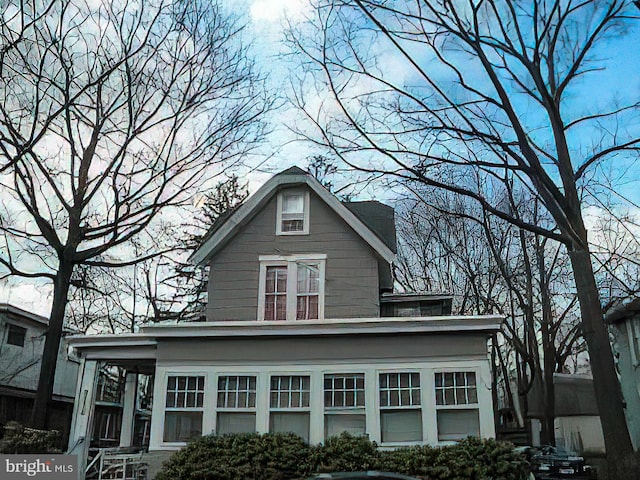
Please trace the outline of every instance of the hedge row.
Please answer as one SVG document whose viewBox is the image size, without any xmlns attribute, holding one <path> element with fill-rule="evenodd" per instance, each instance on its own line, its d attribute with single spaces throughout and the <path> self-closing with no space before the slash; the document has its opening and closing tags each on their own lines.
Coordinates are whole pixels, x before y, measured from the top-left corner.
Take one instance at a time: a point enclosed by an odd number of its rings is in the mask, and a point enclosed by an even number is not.
<svg viewBox="0 0 640 480">
<path fill-rule="evenodd" d="M 5 426 L 0 425 L 0 454 L 30 454 L 53 453 L 62 453 L 57 447 L 61 437 L 60 432 L 53 430 L 39 430 L 28 428 L 16 422 L 10 422 Z"/>
<path fill-rule="evenodd" d="M 292 434 L 239 434 L 219 436 L 206 436 L 196 440 L 172 456 L 155 480 L 283 480 L 306 478 L 316 473 L 339 471 L 356 471 L 375 470 L 402 473 L 430 480 L 525 480 L 528 474 L 528 464 L 525 457 L 514 451 L 512 444 L 490 440 L 482 440 L 470 437 L 455 445 L 442 447 L 418 446 L 386 451 L 379 450 L 377 444 L 364 437 L 355 437 L 345 433 L 327 440 L 324 445 L 309 446 L 300 438 Z"/>
</svg>

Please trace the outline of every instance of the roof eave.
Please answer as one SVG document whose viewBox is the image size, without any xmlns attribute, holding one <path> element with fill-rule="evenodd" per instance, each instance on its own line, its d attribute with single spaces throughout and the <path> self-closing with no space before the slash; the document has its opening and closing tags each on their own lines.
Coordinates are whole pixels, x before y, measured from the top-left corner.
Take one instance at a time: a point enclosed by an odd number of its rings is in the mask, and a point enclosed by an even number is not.
<svg viewBox="0 0 640 480">
<path fill-rule="evenodd" d="M 295 322 L 277 321 L 231 321 L 209 322 L 191 322 L 187 324 L 175 324 L 146 327 L 142 333 L 119 335 L 87 335 L 70 337 L 69 344 L 78 349 L 85 349 L 111 347 L 143 347 L 156 345 L 159 340 L 166 339 L 240 338 L 255 337 L 285 337 L 353 335 L 440 334 L 478 334 L 491 335 L 499 330 L 503 317 L 490 315 L 491 316 L 448 316 L 426 317 L 382 317 L 358 319 L 332 319 L 320 321 L 299 321 Z"/>
</svg>

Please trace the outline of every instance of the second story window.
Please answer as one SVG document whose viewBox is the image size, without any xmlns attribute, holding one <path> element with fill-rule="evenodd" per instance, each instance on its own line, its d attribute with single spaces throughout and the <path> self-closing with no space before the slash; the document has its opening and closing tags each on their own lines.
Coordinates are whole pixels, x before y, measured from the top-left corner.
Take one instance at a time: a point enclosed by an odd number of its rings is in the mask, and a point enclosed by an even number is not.
<svg viewBox="0 0 640 480">
<path fill-rule="evenodd" d="M 7 331 L 6 343 L 12 345 L 23 347 L 25 342 L 27 329 L 22 327 L 11 324 L 7 324 Z"/>
<path fill-rule="evenodd" d="M 324 310 L 324 268 L 326 255 L 307 255 L 273 256 L 260 256 L 259 312 L 258 319 L 267 321 L 280 320 L 311 320 L 323 318 Z"/>
<path fill-rule="evenodd" d="M 287 266 L 266 266 L 266 279 L 264 315 L 264 320 L 286 320 L 287 316 Z"/>
<path fill-rule="evenodd" d="M 297 293 L 296 320 L 307 319 L 318 319 L 320 272 L 319 264 L 315 263 L 297 263 Z"/>
<path fill-rule="evenodd" d="M 277 200 L 277 216 L 276 235 L 300 235 L 309 233 L 309 193 L 302 190 L 285 190 L 278 195 Z"/>
</svg>

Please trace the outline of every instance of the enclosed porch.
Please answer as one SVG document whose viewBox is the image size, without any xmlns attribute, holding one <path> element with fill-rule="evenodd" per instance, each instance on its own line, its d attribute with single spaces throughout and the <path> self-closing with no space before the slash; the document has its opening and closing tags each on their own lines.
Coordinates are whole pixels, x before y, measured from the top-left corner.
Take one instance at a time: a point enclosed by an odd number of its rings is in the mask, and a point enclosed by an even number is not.
<svg viewBox="0 0 640 480">
<path fill-rule="evenodd" d="M 109 345 L 100 337 L 78 337 L 71 342 L 81 358 L 72 422 L 67 453 L 78 455 L 78 471 L 85 472 L 85 478 L 98 479 L 130 479 L 143 480 L 149 478 L 149 463 L 154 461 L 149 457 L 148 452 L 156 361 L 155 356 L 155 343 L 135 334 L 120 336 L 118 345 Z"/>
</svg>

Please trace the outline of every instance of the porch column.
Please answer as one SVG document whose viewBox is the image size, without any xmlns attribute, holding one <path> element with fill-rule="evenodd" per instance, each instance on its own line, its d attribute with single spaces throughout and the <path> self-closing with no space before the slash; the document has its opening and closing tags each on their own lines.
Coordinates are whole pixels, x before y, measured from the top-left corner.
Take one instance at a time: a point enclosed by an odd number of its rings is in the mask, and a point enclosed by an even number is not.
<svg viewBox="0 0 640 480">
<path fill-rule="evenodd" d="M 99 367 L 99 362 L 96 360 L 88 360 L 83 358 L 80 365 L 77 384 L 69 439 L 68 454 L 78 455 L 78 471 L 80 474 L 80 478 L 84 478 L 84 473 L 86 466 L 89 447 L 93 430 L 93 422 Z"/>
<path fill-rule="evenodd" d="M 123 397 L 123 404 L 119 447 L 128 447 L 132 445 L 133 435 L 134 430 L 135 412 L 137 394 L 138 374 L 134 372 L 128 372 L 126 373 Z"/>
</svg>

